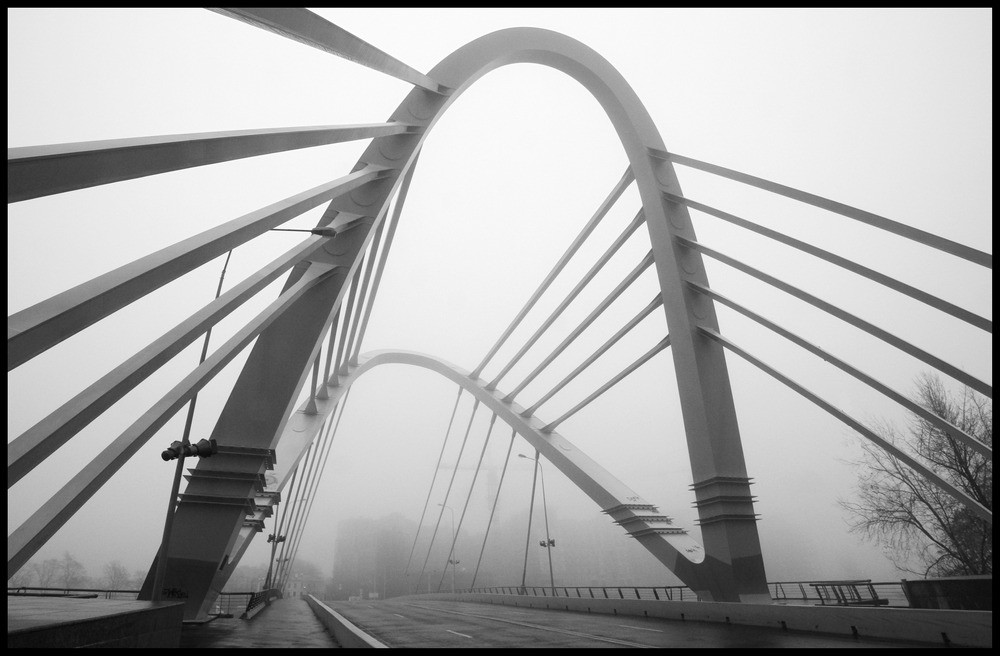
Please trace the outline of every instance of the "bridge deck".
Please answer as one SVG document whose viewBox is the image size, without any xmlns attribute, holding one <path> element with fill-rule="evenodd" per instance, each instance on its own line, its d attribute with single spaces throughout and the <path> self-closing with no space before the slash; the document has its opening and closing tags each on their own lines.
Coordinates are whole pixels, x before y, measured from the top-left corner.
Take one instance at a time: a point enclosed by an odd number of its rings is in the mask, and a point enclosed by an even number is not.
<svg viewBox="0 0 1000 656">
<path fill-rule="evenodd" d="M 303 599 L 282 599 L 272 602 L 270 606 L 261 611 L 251 620 L 221 618 L 202 624 L 185 624 L 181 636 L 181 648 L 336 648 L 340 646 L 326 630 Z"/>
</svg>

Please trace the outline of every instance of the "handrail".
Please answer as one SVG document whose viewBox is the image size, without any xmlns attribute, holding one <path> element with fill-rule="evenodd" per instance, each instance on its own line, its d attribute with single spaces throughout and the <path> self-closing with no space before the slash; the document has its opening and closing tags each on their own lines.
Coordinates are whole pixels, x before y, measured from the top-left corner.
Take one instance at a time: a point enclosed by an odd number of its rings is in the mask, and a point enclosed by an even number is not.
<svg viewBox="0 0 1000 656">
<path fill-rule="evenodd" d="M 454 594 L 482 594 L 623 600 L 664 601 L 699 601 L 698 596 L 687 586 L 563 586 L 537 585 L 533 586 L 496 586 L 458 590 Z M 830 605 L 829 600 L 808 586 L 823 585 L 823 581 L 780 581 L 767 583 L 773 602 L 793 602 L 812 605 Z M 902 581 L 889 581 L 875 582 L 865 580 L 833 582 L 863 584 L 880 604 L 891 607 L 909 607 L 909 602 L 904 593 Z"/>
</svg>

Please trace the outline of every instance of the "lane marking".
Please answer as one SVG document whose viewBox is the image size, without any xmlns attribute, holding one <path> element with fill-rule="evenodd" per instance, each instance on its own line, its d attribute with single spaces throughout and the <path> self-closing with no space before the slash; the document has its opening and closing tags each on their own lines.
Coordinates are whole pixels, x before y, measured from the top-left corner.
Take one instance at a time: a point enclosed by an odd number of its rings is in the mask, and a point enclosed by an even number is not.
<svg viewBox="0 0 1000 656">
<path fill-rule="evenodd" d="M 394 615 L 401 618 L 406 619 L 403 615 L 395 613 L 392 614 Z"/>
<path fill-rule="evenodd" d="M 430 611 L 472 617 L 531 628 L 566 635 L 585 638 L 608 643 L 638 648 L 659 648 L 654 646 L 601 636 L 540 625 L 531 623 L 465 612 L 447 610 L 443 608 L 422 605 L 415 603 L 407 603 L 406 605 Z"/>
<path fill-rule="evenodd" d="M 634 626 L 628 625 L 618 625 L 616 626 L 638 630 L 649 631 L 662 633 L 665 631 L 660 630 Z"/>
<path fill-rule="evenodd" d="M 456 635 L 470 639 L 472 639 L 472 636 L 471 636 L 453 631 L 450 630 L 446 630 L 446 631 L 455 635 Z"/>
</svg>

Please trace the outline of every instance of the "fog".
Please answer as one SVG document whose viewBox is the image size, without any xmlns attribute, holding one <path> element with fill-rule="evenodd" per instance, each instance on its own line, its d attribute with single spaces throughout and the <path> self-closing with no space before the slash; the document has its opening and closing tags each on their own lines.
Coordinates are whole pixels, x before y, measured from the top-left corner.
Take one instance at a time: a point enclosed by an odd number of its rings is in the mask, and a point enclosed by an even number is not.
<svg viewBox="0 0 1000 656">
<path fill-rule="evenodd" d="M 672 151 L 836 200 L 979 249 L 992 252 L 992 9 L 462 9 L 316 9 L 317 13 L 425 73 L 459 46 L 490 31 L 513 26 L 546 27 L 579 40 L 607 58 L 634 88 Z M 519 63 L 487 74 L 455 102 L 425 141 L 362 349 L 420 350 L 473 370 L 624 172 L 628 161 L 597 101 L 572 79 L 549 68 Z M 407 83 L 202 9 L 8 9 L 8 147 L 206 131 L 382 122 L 406 95 Z M 373 370 L 352 387 L 298 552 L 330 575 L 339 523 L 354 519 L 425 521 L 413 560 L 442 576 L 452 529 L 469 497 L 457 553 L 464 569 L 475 562 L 498 485 L 497 515 L 483 559 L 495 585 L 520 583 L 532 479 L 532 449 L 518 436 L 500 487 L 511 431 L 498 422 L 484 451 L 490 414 L 463 394 L 435 477 L 457 391 L 453 384 L 427 371 L 390 364 Z M 8 314 L 225 221 L 348 173 L 368 142 L 353 142 L 182 171 L 8 205 Z M 737 356 L 727 355 L 769 581 L 863 578 L 892 581 L 902 576 L 877 547 L 850 533 L 838 500 L 852 495 L 861 436 Z M 698 538 L 673 362 L 667 349 L 560 426 L 557 431 Z M 992 319 L 992 274 L 828 213 L 677 166 L 684 194 L 853 259 Z M 8 373 L 8 442 L 95 380 L 213 298 L 223 265 L 220 257 Z M 992 385 L 992 338 L 823 263 L 693 212 L 699 240 L 837 305 L 927 350 Z M 120 560 L 131 570 L 147 568 L 159 544 L 174 467 L 158 454 L 183 432 L 181 411 L 34 556 L 35 562 L 71 551 L 95 577 L 107 561 Z M 556 583 L 576 585 L 590 563 L 614 584 L 646 581 L 656 562 L 544 459 L 546 502 L 535 498 L 528 581 L 547 582 L 542 516 L 547 510 Z M 748 276 L 706 259 L 711 286 L 906 394 L 925 365 Z M 8 491 L 8 534 L 198 362 L 199 340 Z M 905 419 L 888 400 L 732 311 L 718 310 L 722 333 L 858 419 Z M 491 380 L 640 208 L 632 186 L 482 376 Z M 650 249 L 641 229 L 498 387 L 512 390 Z M 517 399 L 529 406 L 655 296 L 657 283 L 650 271 Z M 660 340 L 667 330 L 660 310 L 536 413 L 554 420 Z M 296 233 L 270 233 L 233 251 L 223 286 L 229 288 L 299 241 Z M 249 348 L 199 394 L 192 440 L 209 436 Z M 215 347 L 274 298 L 280 281 L 221 323 L 211 335 Z M 268 562 L 271 519 L 242 560 L 248 565 Z M 322 207 L 284 226 L 310 229 Z M 484 466 L 468 496 L 480 451 Z M 461 440 L 471 421 L 468 443 L 458 461 Z"/>
</svg>

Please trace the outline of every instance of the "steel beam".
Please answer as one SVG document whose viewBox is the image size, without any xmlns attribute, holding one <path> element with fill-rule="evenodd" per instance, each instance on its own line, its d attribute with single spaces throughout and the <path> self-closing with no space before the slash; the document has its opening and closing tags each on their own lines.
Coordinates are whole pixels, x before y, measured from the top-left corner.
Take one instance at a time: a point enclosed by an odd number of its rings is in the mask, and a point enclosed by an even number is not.
<svg viewBox="0 0 1000 656">
<path fill-rule="evenodd" d="M 940 416 L 829 353 L 786 329 L 715 291 L 697 286 L 692 283 L 692 287 L 700 293 L 708 295 L 718 302 L 740 313 L 845 372 L 891 399 L 902 407 L 955 438 L 987 458 L 992 459 L 992 448 Z"/>
<path fill-rule="evenodd" d="M 830 211 L 931 247 L 985 267 L 992 269 L 992 255 L 939 236 L 842 203 L 737 171 L 659 149 L 650 148 L 651 156 L 714 174 Z"/>
<path fill-rule="evenodd" d="M 320 246 L 322 238 L 311 237 L 240 283 L 179 324 L 68 401 L 8 444 L 8 489 L 102 413 L 201 335 Z"/>
<path fill-rule="evenodd" d="M 490 388 L 495 388 L 497 384 L 526 353 L 537 341 L 552 324 L 603 268 L 611 258 L 642 224 L 644 219 L 641 209 L 633 220 L 607 249 L 598 260 L 578 282 L 562 301 L 490 383 Z"/>
<path fill-rule="evenodd" d="M 651 250 L 643 259 L 591 312 L 535 369 L 526 376 L 518 386 L 513 389 L 504 400 L 511 401 L 578 337 L 627 289 L 628 289 L 653 262 Z"/>
<path fill-rule="evenodd" d="M 988 398 L 992 398 L 992 387 L 974 376 L 901 338 L 800 289 L 720 252 L 693 241 L 681 238 L 678 242 L 694 251 L 698 251 L 779 289 L 845 322 L 917 359 L 951 377 Z"/>
<path fill-rule="evenodd" d="M 923 303 L 983 330 L 992 333 L 992 321 L 898 280 L 874 270 L 815 246 L 702 203 L 670 194 L 665 194 L 666 198 L 672 202 L 681 203 L 692 209 L 700 211 L 771 239 L 850 271 Z"/>
<path fill-rule="evenodd" d="M 212 259 L 329 200 L 349 193 L 366 184 L 385 178 L 391 171 L 387 167 L 369 166 L 328 183 L 315 187 L 191 237 L 54 296 L 8 317 L 8 371 L 136 300 Z"/>
<path fill-rule="evenodd" d="M 15 202 L 168 172 L 279 152 L 411 132 L 415 127 L 398 123 L 334 126 L 321 126 L 248 130 L 172 135 L 13 148 L 8 148 L 8 203 Z"/>
<path fill-rule="evenodd" d="M 473 371 L 471 375 L 478 377 L 489 362 L 506 341 L 547 289 L 588 237 L 603 219 L 614 204 L 634 180 L 631 169 L 626 169 L 622 177 L 602 204 L 560 258 L 511 323 L 481 362 Z"/>
<path fill-rule="evenodd" d="M 446 95 L 450 92 L 448 88 L 327 20 L 304 8 L 253 7 L 249 8 L 209 8 L 214 11 L 329 53 L 333 54 L 405 81 L 434 93 Z"/>
<path fill-rule="evenodd" d="M 765 363 L 713 330 L 703 329 L 704 334 L 759 368 L 809 400 L 835 417 L 919 474 L 939 487 L 977 516 L 992 525 L 992 510 L 985 507 L 962 490 L 958 488 L 893 444 L 876 434 L 863 424 L 806 388 Z"/>
<path fill-rule="evenodd" d="M 140 447 L 227 364 L 264 330 L 284 314 L 321 282 L 330 277 L 332 267 L 316 267 L 242 328 L 120 435 L 23 523 L 8 539 L 8 577 L 13 576 L 49 538 L 138 451 Z M 197 495 L 197 491 L 189 486 L 187 492 Z M 239 516 L 241 525 L 246 512 Z M 238 516 L 242 506 L 236 506 Z"/>
</svg>

